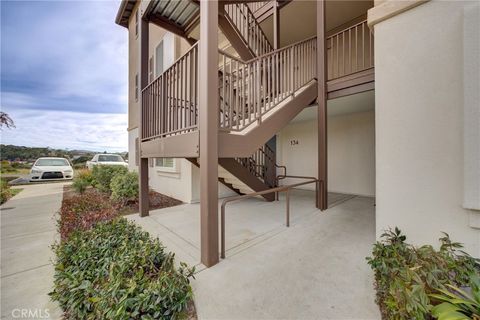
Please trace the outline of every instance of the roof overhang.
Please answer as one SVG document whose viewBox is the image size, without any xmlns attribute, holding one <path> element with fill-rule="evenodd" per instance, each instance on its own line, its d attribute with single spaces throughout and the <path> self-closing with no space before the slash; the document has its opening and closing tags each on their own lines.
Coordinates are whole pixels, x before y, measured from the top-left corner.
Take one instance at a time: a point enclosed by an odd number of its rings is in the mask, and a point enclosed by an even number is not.
<svg viewBox="0 0 480 320">
<path fill-rule="evenodd" d="M 134 7 L 136 3 L 136 0 L 122 0 L 119 8 L 117 14 L 115 21 L 118 25 L 128 28 L 128 23 Z"/>
</svg>

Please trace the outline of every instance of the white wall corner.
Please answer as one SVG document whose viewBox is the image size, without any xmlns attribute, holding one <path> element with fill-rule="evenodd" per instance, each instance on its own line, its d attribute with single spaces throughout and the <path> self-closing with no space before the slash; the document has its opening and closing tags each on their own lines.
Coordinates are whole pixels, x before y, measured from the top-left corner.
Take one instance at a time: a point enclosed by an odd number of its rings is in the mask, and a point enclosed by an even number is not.
<svg viewBox="0 0 480 320">
<path fill-rule="evenodd" d="M 469 215 L 469 224 L 471 228 L 478 229 L 480 230 L 480 211 L 471 211 Z"/>
<path fill-rule="evenodd" d="M 464 28 L 463 32 L 464 54 L 464 160 L 464 192 L 463 207 L 469 209 L 480 210 L 480 2 L 472 2 L 464 6 Z M 470 213 L 470 225 L 474 228 L 480 228 L 480 211 Z"/>
</svg>

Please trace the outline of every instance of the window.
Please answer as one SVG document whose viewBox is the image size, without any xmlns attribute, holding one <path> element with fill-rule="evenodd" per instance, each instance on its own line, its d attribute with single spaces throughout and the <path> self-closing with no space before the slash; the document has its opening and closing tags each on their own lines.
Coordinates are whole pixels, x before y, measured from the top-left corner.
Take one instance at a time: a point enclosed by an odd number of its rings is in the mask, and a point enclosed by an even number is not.
<svg viewBox="0 0 480 320">
<path fill-rule="evenodd" d="M 70 165 L 68 161 L 65 159 L 56 159 L 50 158 L 52 159 L 39 159 L 35 162 L 34 166 L 68 166 Z"/>
<path fill-rule="evenodd" d="M 174 158 L 156 158 L 155 161 L 155 166 L 158 167 L 164 168 L 175 169 L 175 163 Z"/>
<path fill-rule="evenodd" d="M 155 75 L 158 77 L 164 70 L 164 63 L 163 65 L 164 59 L 164 49 L 163 40 L 157 45 L 155 53 L 156 68 L 155 72 L 156 71 Z"/>
<path fill-rule="evenodd" d="M 138 101 L 139 93 L 139 79 L 138 72 L 135 76 L 135 101 Z"/>
<path fill-rule="evenodd" d="M 154 76 L 153 69 L 154 68 L 153 63 L 153 57 L 154 56 L 150 57 L 149 62 L 149 83 L 153 81 L 154 80 Z"/>
<path fill-rule="evenodd" d="M 139 24 L 139 9 L 137 9 L 135 16 L 135 36 L 137 36 L 138 38 Z"/>
<path fill-rule="evenodd" d="M 124 162 L 124 161 L 122 157 L 118 155 L 99 155 L 98 160 L 98 162 Z"/>
</svg>

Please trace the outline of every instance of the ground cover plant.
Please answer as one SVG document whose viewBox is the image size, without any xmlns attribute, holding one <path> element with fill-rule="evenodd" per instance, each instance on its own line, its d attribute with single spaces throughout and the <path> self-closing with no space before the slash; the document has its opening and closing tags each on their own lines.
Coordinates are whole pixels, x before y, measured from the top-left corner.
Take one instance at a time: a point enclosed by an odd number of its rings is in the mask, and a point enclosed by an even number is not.
<svg viewBox="0 0 480 320">
<path fill-rule="evenodd" d="M 115 206 L 110 200 L 108 196 L 93 189 L 91 192 L 80 194 L 72 194 L 67 197 L 64 197 L 60 210 L 60 218 L 57 223 L 58 225 L 58 230 L 62 240 L 67 240 L 73 232 L 88 230 L 98 223 L 104 221 L 108 221 L 118 216 L 117 208 Z"/>
<path fill-rule="evenodd" d="M 71 188 L 67 186 L 64 193 L 68 196 L 71 189 L 80 194 L 95 192 L 99 192 L 105 195 L 105 202 L 109 197 L 113 206 L 117 208 L 118 212 L 122 215 L 132 214 L 138 212 L 138 196 L 139 192 L 138 175 L 136 172 L 129 172 L 126 168 L 118 166 L 109 166 L 104 165 L 100 166 L 95 166 L 93 170 L 84 169 L 76 172 Z M 149 193 L 150 209 L 155 209 L 164 208 L 183 204 L 178 200 L 156 192 L 151 190 Z"/>
<path fill-rule="evenodd" d="M 54 284 L 54 290 L 50 294 L 53 300 L 58 301 L 63 310 L 65 319 L 179 319 L 188 317 L 188 307 L 192 302 L 192 292 L 189 281 L 194 271 L 183 264 L 177 269 L 174 264 L 174 254 L 166 252 L 158 239 L 153 239 L 138 227 L 123 218 L 116 218 L 109 221 L 96 223 L 90 230 L 78 230 L 71 233 L 68 239 L 54 246 L 54 250 L 56 254 Z"/>
<path fill-rule="evenodd" d="M 15 189 L 10 188 L 10 186 L 8 184 L 7 179 L 1 178 L 0 181 L 0 204 L 2 204 L 6 202 L 9 199 L 17 194 L 24 189 L 17 188 Z"/>
<path fill-rule="evenodd" d="M 479 262 L 462 251 L 462 245 L 451 241 L 447 233 L 440 239 L 441 247 L 436 251 L 432 246 L 426 245 L 419 247 L 412 246 L 406 242 L 406 236 L 398 229 L 386 231 L 381 237 L 383 239 L 374 245 L 372 257 L 367 258 L 368 263 L 374 271 L 375 279 L 375 287 L 377 292 L 376 301 L 381 311 L 382 319 L 432 319 L 432 308 L 439 303 L 431 294 L 435 294 L 440 290 L 449 290 L 449 286 L 462 287 L 468 286 L 472 275 L 479 272 Z"/>
<path fill-rule="evenodd" d="M 138 175 L 124 170 L 111 170 L 103 167 L 93 171 L 84 170 L 77 173 L 72 186 L 66 186 L 57 224 L 61 240 L 52 247 L 56 256 L 55 263 L 54 289 L 51 293 L 51 298 L 59 303 L 63 310 L 65 319 L 170 319 L 195 318 L 190 280 L 193 276 L 194 270 L 181 263 L 179 268 L 175 267 L 173 254 L 166 252 L 158 239 L 153 239 L 139 228 L 120 216 L 130 202 L 137 203 L 138 193 Z M 109 188 L 97 188 L 99 179 L 104 187 L 110 181 Z"/>
</svg>

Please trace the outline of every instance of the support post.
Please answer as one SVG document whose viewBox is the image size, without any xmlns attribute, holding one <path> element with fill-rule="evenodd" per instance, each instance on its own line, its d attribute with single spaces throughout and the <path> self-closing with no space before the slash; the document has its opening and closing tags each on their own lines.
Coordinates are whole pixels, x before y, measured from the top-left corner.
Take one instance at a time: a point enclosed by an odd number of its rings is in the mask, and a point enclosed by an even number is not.
<svg viewBox="0 0 480 320">
<path fill-rule="evenodd" d="M 327 68 L 326 51 L 325 8 L 326 0 L 317 0 L 316 4 L 317 18 L 317 72 L 318 94 L 317 98 L 318 108 L 318 177 L 320 184 L 317 207 L 322 211 L 328 208 L 327 168 L 327 76 L 326 72 Z"/>
<path fill-rule="evenodd" d="M 274 50 L 275 50 L 279 49 L 280 45 L 280 16 L 278 0 L 274 0 L 273 3 L 273 19 L 274 27 L 273 25 L 274 41 Z"/>
<path fill-rule="evenodd" d="M 219 262 L 218 203 L 218 7 L 219 3 L 215 0 L 200 0 L 200 31 L 199 54 L 199 111 L 200 157 L 200 209 L 201 231 L 201 262 L 208 267 L 215 265 Z"/>
<path fill-rule="evenodd" d="M 139 128 L 139 143 L 138 145 L 140 157 L 139 166 L 139 212 L 141 217 L 149 216 L 149 185 L 148 168 L 149 170 L 148 158 L 143 158 L 141 149 L 142 141 L 142 130 L 144 118 L 142 105 L 144 102 L 141 91 L 139 94 L 140 115 Z M 148 81 L 149 37 L 149 23 L 145 16 L 143 18 L 143 12 L 141 11 L 141 15 L 139 33 L 139 66 L 138 70 L 140 83 L 139 89 L 142 90 L 148 85 Z M 143 10 L 141 4 L 137 10 Z"/>
</svg>

